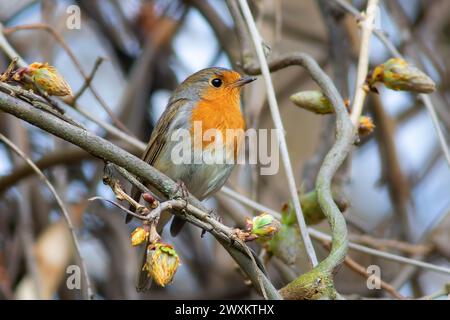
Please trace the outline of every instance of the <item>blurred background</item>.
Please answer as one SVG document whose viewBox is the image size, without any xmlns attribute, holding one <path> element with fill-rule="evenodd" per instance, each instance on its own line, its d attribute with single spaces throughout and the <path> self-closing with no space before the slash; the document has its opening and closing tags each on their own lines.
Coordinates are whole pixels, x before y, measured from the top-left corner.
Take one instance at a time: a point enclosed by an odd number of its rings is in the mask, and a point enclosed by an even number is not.
<svg viewBox="0 0 450 320">
<path fill-rule="evenodd" d="M 227 1 L 217 0 L 80 0 L 76 1 L 54 0 L 0 0 L 0 19 L 7 40 L 27 62 L 48 62 L 56 67 L 76 93 L 82 86 L 100 56 L 105 58 L 95 74 L 91 87 L 78 99 L 79 111 L 67 107 L 67 113 L 90 130 L 139 155 L 140 151 L 105 130 L 105 123 L 146 142 L 176 85 L 193 72 L 212 65 L 240 70 L 240 47 Z M 450 170 L 440 147 L 435 130 L 426 109 L 415 95 L 381 88 L 379 94 L 370 94 L 363 113 L 371 116 L 376 126 L 374 132 L 361 140 L 334 180 L 334 189 L 351 204 L 345 213 L 352 241 L 384 251 L 450 267 Z M 182 262 L 172 284 L 164 288 L 154 287 L 148 292 L 135 292 L 136 276 L 142 252 L 130 245 L 129 234 L 139 223 L 125 224 L 123 212 L 103 202 L 87 202 L 88 198 L 98 195 L 113 200 L 115 195 L 102 182 L 103 164 L 76 147 L 7 114 L 0 113 L 0 132 L 6 135 L 41 167 L 64 199 L 76 224 L 83 256 L 98 299 L 235 299 L 259 298 L 228 254 L 210 235 L 200 238 L 200 229 L 189 225 L 176 239 L 164 233 L 163 240 L 174 245 Z M 69 232 L 52 195 L 20 158 L 0 143 L 0 299 L 81 299 L 81 291 L 66 288 L 67 266 L 78 264 Z M 356 19 L 333 0 L 255 0 L 249 2 L 270 56 L 299 50 L 311 54 L 333 79 L 342 96 L 350 100 L 353 95 L 360 34 Z M 380 0 L 376 24 L 406 57 L 437 82 L 437 91 L 431 97 L 448 143 L 450 124 L 450 2 L 445 0 Z M 334 140 L 334 117 L 317 115 L 296 107 L 289 99 L 290 94 L 318 88 L 303 69 L 292 67 L 272 74 L 297 182 L 302 192 L 311 191 L 322 159 Z M 450 275 L 410 266 L 351 250 L 348 254 L 362 266 L 376 265 L 381 267 L 381 278 L 405 296 L 418 298 L 439 291 L 450 281 Z M 275 176 L 260 176 L 258 166 L 237 166 L 227 186 L 278 212 L 290 200 L 283 167 Z M 244 90 L 243 108 L 249 128 L 274 128 L 267 103 L 264 82 L 260 79 Z M 350 298 L 393 298 L 383 290 L 368 290 L 365 278 L 344 264 L 335 276 L 337 291 Z M 279 257 L 272 258 L 267 265 L 271 280 L 278 289 L 307 269 L 301 245 L 290 254 L 296 262 L 288 265 Z M 245 217 L 258 213 L 219 192 L 206 206 L 217 208 L 227 225 L 243 227 Z M 381 42 L 373 36 L 369 61 L 372 68 L 391 57 Z M 3 72 L 9 63 L 7 56 L 0 49 L 0 65 Z M 320 242 L 313 242 L 321 259 L 328 253 Z M 346 1 L 360 10 L 364 10 L 367 1 Z M 324 220 L 313 227 L 329 233 Z M 251 244 L 259 252 L 262 246 Z M 79 13 L 80 25 L 75 23 Z"/>
</svg>

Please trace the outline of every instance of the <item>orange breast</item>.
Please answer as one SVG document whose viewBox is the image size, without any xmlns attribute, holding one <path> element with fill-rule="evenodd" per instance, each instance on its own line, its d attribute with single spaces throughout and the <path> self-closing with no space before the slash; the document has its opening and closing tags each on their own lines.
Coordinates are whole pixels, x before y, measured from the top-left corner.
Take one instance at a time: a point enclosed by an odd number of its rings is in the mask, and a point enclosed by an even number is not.
<svg viewBox="0 0 450 320">
<path fill-rule="evenodd" d="M 191 125 L 191 136 L 198 135 L 194 138 L 196 142 L 202 141 L 201 147 L 204 149 L 214 142 L 214 137 L 212 137 L 211 141 L 203 141 L 203 137 L 198 134 L 204 134 L 207 129 L 216 129 L 221 133 L 223 141 L 226 145 L 227 148 L 232 148 L 235 159 L 238 151 L 238 147 L 243 137 L 238 131 L 242 133 L 245 128 L 245 121 L 240 110 L 240 103 L 239 96 L 235 97 L 235 95 L 223 95 L 222 97 L 215 99 L 201 100 L 193 110 L 192 112 Z M 201 127 L 201 133 L 195 131 L 194 123 L 198 120 L 200 125 L 197 124 L 197 128 Z M 233 135 L 231 139 L 227 139 L 227 136 L 230 137 L 230 130 L 235 130 L 236 135 Z M 197 144 L 193 147 L 198 148 L 201 146 Z"/>
</svg>

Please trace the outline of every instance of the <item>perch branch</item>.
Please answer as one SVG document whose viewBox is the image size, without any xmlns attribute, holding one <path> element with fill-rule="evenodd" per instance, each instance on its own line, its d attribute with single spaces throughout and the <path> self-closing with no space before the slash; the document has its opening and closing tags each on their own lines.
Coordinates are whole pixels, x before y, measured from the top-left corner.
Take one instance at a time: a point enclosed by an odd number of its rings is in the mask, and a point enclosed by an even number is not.
<svg viewBox="0 0 450 320">
<path fill-rule="evenodd" d="M 110 186 L 116 196 L 117 199 L 124 200 L 133 206 L 140 215 L 139 219 L 153 223 L 158 221 L 162 213 L 170 209 L 178 209 L 173 213 L 202 228 L 200 223 L 205 223 L 211 227 L 203 230 L 208 231 L 217 237 L 233 246 L 236 244 L 238 249 L 245 252 L 251 259 L 255 270 L 259 270 L 259 266 L 250 250 L 238 236 L 235 231 L 219 222 L 203 211 L 191 205 L 182 199 L 172 199 L 160 203 L 156 202 L 151 210 L 143 206 L 127 195 L 122 189 L 118 180 L 111 177 L 111 168 L 108 163 L 105 167 L 104 183 Z M 150 192 L 145 186 L 130 175 L 125 169 L 121 168 L 120 173 L 124 175 L 133 184 L 137 182 L 137 186 L 146 193 Z M 265 299 L 269 299 L 262 278 L 262 273 L 258 272 L 256 279 L 258 280 L 259 288 Z M 184 212 L 189 212 L 195 219 L 186 218 Z M 112 164 L 112 166 L 118 168 L 116 165 Z"/>
</svg>

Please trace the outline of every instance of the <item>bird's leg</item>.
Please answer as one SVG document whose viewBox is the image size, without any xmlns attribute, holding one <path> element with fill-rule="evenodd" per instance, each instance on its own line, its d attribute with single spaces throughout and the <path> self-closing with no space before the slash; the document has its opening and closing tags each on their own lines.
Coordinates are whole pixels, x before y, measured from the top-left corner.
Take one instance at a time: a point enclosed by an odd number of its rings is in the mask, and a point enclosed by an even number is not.
<svg viewBox="0 0 450 320">
<path fill-rule="evenodd" d="M 185 201 L 185 208 L 187 207 L 188 203 L 189 192 L 185 184 L 182 180 L 178 180 L 177 182 L 177 186 L 173 193 L 175 195 L 170 198 L 175 199 L 181 199 Z M 181 191 L 181 195 L 178 195 L 178 192 Z"/>
<path fill-rule="evenodd" d="M 223 220 L 221 216 L 220 216 L 215 208 L 211 208 L 206 211 L 208 211 L 208 215 L 213 219 L 221 223 L 223 222 Z M 206 230 L 202 230 L 201 235 L 201 237 L 202 239 L 206 232 Z"/>
<path fill-rule="evenodd" d="M 209 210 L 208 208 L 208 213 L 210 217 L 217 221 L 221 223 L 223 223 L 223 219 L 222 218 L 218 213 L 216 209 L 217 208 L 210 208 Z"/>
</svg>

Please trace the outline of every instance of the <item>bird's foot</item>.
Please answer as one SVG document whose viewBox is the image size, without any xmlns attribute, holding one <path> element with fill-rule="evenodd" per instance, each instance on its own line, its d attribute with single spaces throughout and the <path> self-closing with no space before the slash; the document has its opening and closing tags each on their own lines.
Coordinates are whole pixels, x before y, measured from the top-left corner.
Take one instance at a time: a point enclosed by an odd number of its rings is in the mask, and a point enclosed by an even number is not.
<svg viewBox="0 0 450 320">
<path fill-rule="evenodd" d="M 208 210 L 208 215 L 213 219 L 218 222 L 223 223 L 223 221 L 222 217 L 218 214 L 216 209 L 215 208 L 211 208 L 209 209 Z M 201 239 L 206 234 L 206 230 L 202 230 L 201 235 Z"/>
<path fill-rule="evenodd" d="M 215 208 L 210 208 L 209 210 L 208 208 L 208 213 L 210 217 L 217 221 L 221 223 L 223 223 L 223 220 L 221 216 L 220 216 Z"/>
<path fill-rule="evenodd" d="M 185 207 L 187 207 L 188 203 L 189 192 L 184 182 L 180 180 L 177 181 L 177 186 L 173 193 L 175 195 L 170 198 L 173 199 L 179 199 L 184 200 L 185 204 Z M 181 190 L 181 196 L 179 193 Z"/>
</svg>

